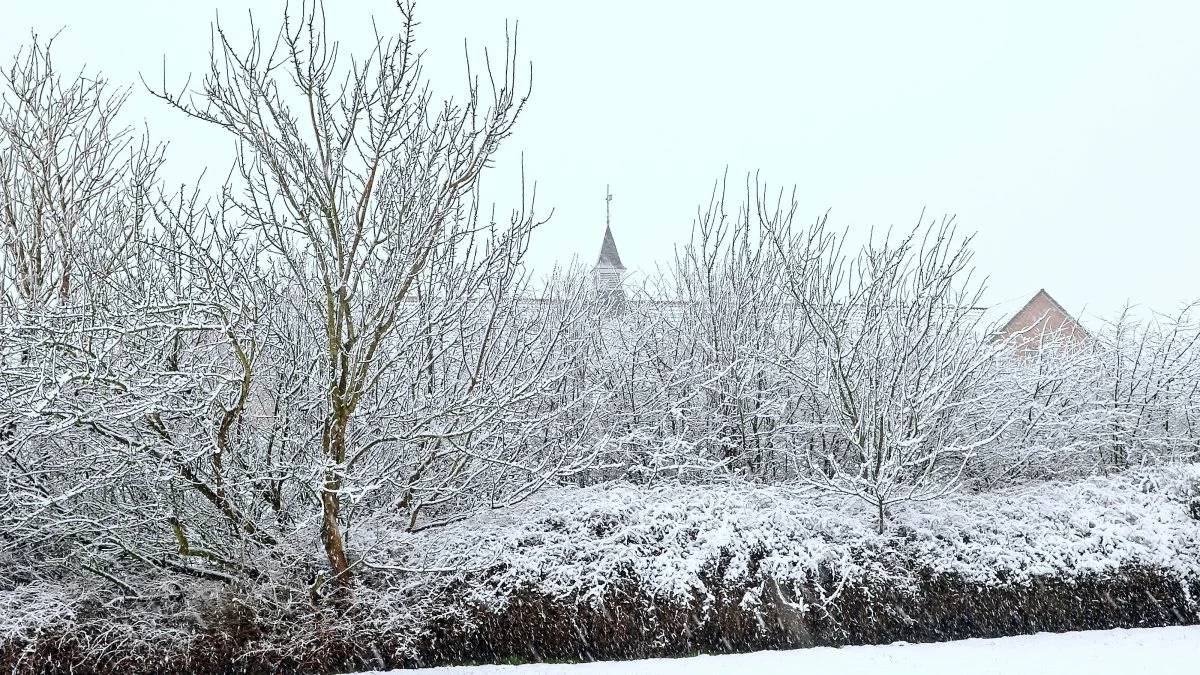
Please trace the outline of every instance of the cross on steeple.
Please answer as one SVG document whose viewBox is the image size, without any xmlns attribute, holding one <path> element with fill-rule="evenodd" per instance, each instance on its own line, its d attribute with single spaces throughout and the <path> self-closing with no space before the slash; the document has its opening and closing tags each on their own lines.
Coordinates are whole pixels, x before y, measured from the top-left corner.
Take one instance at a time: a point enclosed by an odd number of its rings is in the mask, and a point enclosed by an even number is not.
<svg viewBox="0 0 1200 675">
<path fill-rule="evenodd" d="M 610 186 L 606 184 L 606 229 L 610 228 L 611 222 L 611 206 L 612 196 Z"/>
</svg>

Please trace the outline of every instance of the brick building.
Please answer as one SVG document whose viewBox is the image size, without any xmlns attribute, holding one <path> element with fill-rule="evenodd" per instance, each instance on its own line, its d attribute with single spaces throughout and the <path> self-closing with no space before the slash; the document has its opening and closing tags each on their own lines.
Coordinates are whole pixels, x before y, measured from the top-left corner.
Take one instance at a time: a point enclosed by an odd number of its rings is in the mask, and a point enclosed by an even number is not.
<svg viewBox="0 0 1200 675">
<path fill-rule="evenodd" d="M 1030 352 L 1041 348 L 1049 343 L 1064 344 L 1082 344 L 1088 336 L 1087 331 L 1056 301 L 1042 288 L 997 332 L 996 339 L 1009 341 L 1018 353 Z"/>
</svg>

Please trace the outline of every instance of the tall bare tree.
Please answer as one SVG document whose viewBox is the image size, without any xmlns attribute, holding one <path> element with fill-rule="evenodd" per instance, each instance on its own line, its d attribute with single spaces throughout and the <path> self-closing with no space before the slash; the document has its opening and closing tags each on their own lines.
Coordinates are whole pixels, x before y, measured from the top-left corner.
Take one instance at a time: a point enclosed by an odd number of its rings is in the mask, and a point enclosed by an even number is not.
<svg viewBox="0 0 1200 675">
<path fill-rule="evenodd" d="M 321 355 L 312 376 L 324 382 L 319 411 L 324 462 L 319 497 L 322 505 L 321 538 L 333 575 L 342 585 L 349 582 L 350 566 L 343 529 L 347 472 L 387 444 L 362 438 L 359 421 L 381 383 L 390 383 L 397 363 L 425 352 L 428 377 L 434 378 L 439 349 L 453 349 L 467 339 L 479 337 L 473 372 L 453 374 L 469 383 L 462 396 L 475 395 L 485 384 L 483 371 L 500 347 L 495 335 L 512 317 L 485 301 L 511 297 L 519 280 L 515 273 L 535 221 L 527 211 L 515 214 L 506 228 L 479 224 L 475 194 L 483 171 L 512 130 L 528 95 L 519 82 L 515 36 L 510 37 L 501 63 L 484 62 L 489 92 L 471 72 L 467 96 L 460 102 L 438 102 L 423 77 L 422 62 L 415 43 L 412 4 L 401 1 L 399 37 L 378 39 L 359 57 L 348 61 L 326 33 L 324 9 L 320 4 L 286 16 L 279 32 L 271 37 L 256 31 L 246 49 L 237 48 L 218 24 L 210 71 L 195 96 L 159 91 L 162 98 L 192 117 L 214 125 L 236 137 L 240 151 L 236 205 L 264 243 L 266 258 L 289 287 L 304 342 Z M 480 334 L 454 324 L 470 306 L 493 315 Z M 440 448 L 464 423 L 459 415 L 433 444 Z M 426 335 L 422 350 L 409 338 L 416 334 Z M 420 466 L 413 478 L 418 481 L 429 467 Z"/>
</svg>

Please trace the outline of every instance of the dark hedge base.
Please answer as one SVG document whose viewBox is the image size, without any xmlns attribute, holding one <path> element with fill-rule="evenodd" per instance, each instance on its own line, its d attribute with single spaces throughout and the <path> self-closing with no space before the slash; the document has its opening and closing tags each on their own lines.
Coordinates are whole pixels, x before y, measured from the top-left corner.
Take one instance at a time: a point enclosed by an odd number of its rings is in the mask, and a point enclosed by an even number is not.
<svg viewBox="0 0 1200 675">
<path fill-rule="evenodd" d="M 396 656 L 400 636 L 378 634 L 352 609 L 307 616 L 285 634 L 267 634 L 249 612 L 232 610 L 228 604 L 213 609 L 186 639 L 146 644 L 135 650 L 105 644 L 109 639 L 99 634 L 104 624 L 89 621 L 90 628 L 73 635 L 42 635 L 35 644 L 7 644 L 0 648 L 0 669 L 17 673 L 219 673 L 332 673 L 372 669 L 487 662 L 558 660 L 611 660 L 823 646 L 936 641 L 1062 631 L 1194 624 L 1200 621 L 1193 598 L 1200 597 L 1200 579 L 1184 585 L 1165 570 L 1131 567 L 1109 577 L 1043 578 L 1028 586 L 980 587 L 946 576 L 921 579 L 914 595 L 887 588 L 845 589 L 828 614 L 818 608 L 803 613 L 790 593 L 767 580 L 766 600 L 754 612 L 740 607 L 744 588 L 723 593 L 711 612 L 701 616 L 699 603 L 653 603 L 631 586 L 599 608 L 531 593 L 519 594 L 498 612 L 481 606 L 469 610 L 471 621 L 437 624 L 418 640 L 417 658 Z M 106 619 L 109 628 L 128 624 L 130 617 Z"/>
<path fill-rule="evenodd" d="M 1200 590 L 1200 583 L 1190 582 L 1186 590 L 1177 580 L 1159 570 L 1129 568 L 1110 578 L 1042 579 L 1026 587 L 977 587 L 946 576 L 920 581 L 918 595 L 907 597 L 884 588 L 846 589 L 829 616 L 819 609 L 804 613 L 776 585 L 765 595 L 775 597 L 753 613 L 740 609 L 741 592 L 722 603 L 704 620 L 691 608 L 666 604 L 643 608 L 616 599 L 601 610 L 562 603 L 529 594 L 500 613 L 480 612 L 475 616 L 479 630 L 466 634 L 452 626 L 442 626 L 425 651 L 440 645 L 435 658 L 422 659 L 419 665 L 517 660 L 606 660 L 680 656 L 697 653 L 729 653 L 806 647 L 941 641 L 1050 632 L 1195 624 L 1200 621 L 1195 604 L 1187 600 Z M 633 591 L 623 597 L 641 597 Z"/>
</svg>

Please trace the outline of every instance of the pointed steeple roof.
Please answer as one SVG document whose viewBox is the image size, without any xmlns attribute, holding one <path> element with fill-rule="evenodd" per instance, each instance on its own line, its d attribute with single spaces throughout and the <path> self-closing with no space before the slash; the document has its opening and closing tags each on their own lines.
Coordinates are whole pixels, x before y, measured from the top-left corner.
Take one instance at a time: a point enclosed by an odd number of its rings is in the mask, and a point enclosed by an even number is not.
<svg viewBox="0 0 1200 675">
<path fill-rule="evenodd" d="M 611 231 L 611 227 L 607 225 L 598 260 L 596 264 L 596 268 L 606 268 L 623 270 L 626 269 L 621 260 Z"/>
</svg>

